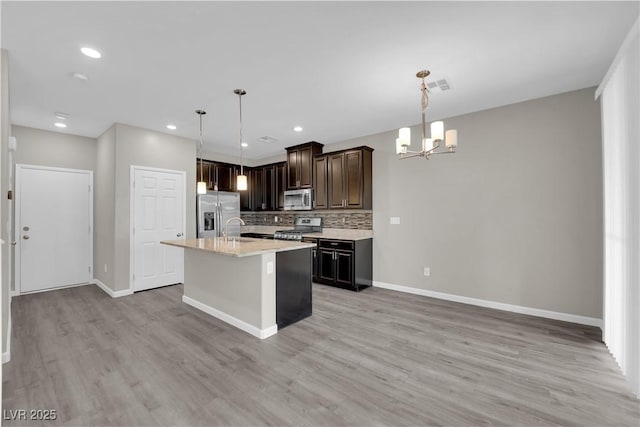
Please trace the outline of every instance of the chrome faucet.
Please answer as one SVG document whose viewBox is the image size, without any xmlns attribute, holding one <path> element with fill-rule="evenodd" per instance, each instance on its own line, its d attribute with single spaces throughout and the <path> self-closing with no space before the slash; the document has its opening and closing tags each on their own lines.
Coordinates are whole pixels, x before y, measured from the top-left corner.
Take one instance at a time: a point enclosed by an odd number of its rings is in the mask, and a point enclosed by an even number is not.
<svg viewBox="0 0 640 427">
<path fill-rule="evenodd" d="M 226 221 L 225 226 L 223 233 L 223 237 L 226 242 L 228 238 L 228 226 L 230 222 L 235 220 L 238 221 L 239 221 L 240 225 L 245 225 L 245 222 L 239 217 L 234 217 L 230 218 Z"/>
</svg>

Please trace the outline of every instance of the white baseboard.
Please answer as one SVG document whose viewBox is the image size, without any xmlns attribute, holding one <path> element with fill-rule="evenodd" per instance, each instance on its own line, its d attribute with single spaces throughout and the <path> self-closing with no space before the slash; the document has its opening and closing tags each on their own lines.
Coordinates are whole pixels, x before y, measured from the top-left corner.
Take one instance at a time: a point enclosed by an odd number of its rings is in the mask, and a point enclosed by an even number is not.
<svg viewBox="0 0 640 427">
<path fill-rule="evenodd" d="M 277 324 L 265 329 L 260 329 L 241 320 L 205 304 L 191 298 L 183 295 L 182 300 L 184 303 L 200 310 L 229 324 L 250 334 L 261 339 L 267 338 L 277 333 Z"/>
<path fill-rule="evenodd" d="M 11 350 L 10 352 L 11 346 L 12 326 L 11 305 L 11 301 L 9 304 L 9 311 L 7 329 L 7 342 L 6 340 L 7 346 L 6 351 L 2 353 L 2 364 L 9 362 L 11 358 Z"/>
<path fill-rule="evenodd" d="M 528 307 L 509 304 L 486 300 L 468 297 L 422 289 L 391 284 L 383 282 L 373 281 L 373 286 L 396 291 L 424 296 L 467 304 L 528 315 L 592 326 L 598 327 L 602 329 L 603 325 L 602 319 L 582 316 Z"/>
<path fill-rule="evenodd" d="M 112 298 L 116 298 L 125 296 L 134 294 L 132 293 L 134 292 L 130 289 L 115 291 L 110 288 L 98 279 L 94 278 L 93 281 L 96 285 L 106 293 Z"/>
</svg>

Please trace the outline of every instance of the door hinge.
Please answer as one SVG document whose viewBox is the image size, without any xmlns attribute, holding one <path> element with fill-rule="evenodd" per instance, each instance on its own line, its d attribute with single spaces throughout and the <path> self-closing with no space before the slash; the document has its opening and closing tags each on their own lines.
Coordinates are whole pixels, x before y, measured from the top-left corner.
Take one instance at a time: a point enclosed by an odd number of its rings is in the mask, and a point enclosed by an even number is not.
<svg viewBox="0 0 640 427">
<path fill-rule="evenodd" d="M 90 194 L 91 190 L 91 185 L 88 185 L 88 191 Z"/>
<path fill-rule="evenodd" d="M 133 281 L 135 281 L 135 274 L 133 274 Z"/>
<path fill-rule="evenodd" d="M 88 272 L 91 273 L 91 266 L 88 267 Z"/>
</svg>

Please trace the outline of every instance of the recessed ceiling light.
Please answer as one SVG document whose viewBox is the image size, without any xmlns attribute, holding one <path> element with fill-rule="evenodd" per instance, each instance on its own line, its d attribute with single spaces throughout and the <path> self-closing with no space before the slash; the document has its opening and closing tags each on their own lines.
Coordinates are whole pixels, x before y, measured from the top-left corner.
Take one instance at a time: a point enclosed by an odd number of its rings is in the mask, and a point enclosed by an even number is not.
<svg viewBox="0 0 640 427">
<path fill-rule="evenodd" d="M 64 123 L 60 122 L 55 122 L 54 125 L 55 126 L 59 128 L 65 128 L 68 126 Z"/>
<path fill-rule="evenodd" d="M 243 142 L 242 141 L 241 146 L 244 148 L 248 147 L 248 143 L 247 142 Z"/>
<path fill-rule="evenodd" d="M 166 124 L 166 128 L 172 130 L 176 130 L 177 128 L 176 126 L 172 124 L 168 124 L 167 126 Z"/>
<path fill-rule="evenodd" d="M 300 126 L 296 126 L 292 129 L 296 132 L 302 132 L 303 130 L 304 129 Z"/>
<path fill-rule="evenodd" d="M 94 59 L 98 59 L 102 56 L 100 52 L 92 48 L 88 47 L 84 47 L 80 49 L 82 53 L 87 56 Z"/>
<path fill-rule="evenodd" d="M 81 73 L 77 73 L 77 72 L 72 74 L 73 77 L 80 80 L 87 81 L 89 77 Z"/>
</svg>

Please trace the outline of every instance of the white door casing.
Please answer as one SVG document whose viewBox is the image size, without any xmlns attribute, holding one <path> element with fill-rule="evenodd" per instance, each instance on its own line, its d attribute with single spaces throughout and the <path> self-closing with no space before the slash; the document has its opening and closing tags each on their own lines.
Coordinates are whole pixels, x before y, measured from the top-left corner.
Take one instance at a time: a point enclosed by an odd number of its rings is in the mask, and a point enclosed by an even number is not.
<svg viewBox="0 0 640 427">
<path fill-rule="evenodd" d="M 56 168 L 19 164 L 16 167 L 16 197 L 15 236 L 16 240 L 15 263 L 16 289 L 19 293 L 34 292 L 91 282 L 93 275 L 93 171 Z"/>
<path fill-rule="evenodd" d="M 183 249 L 160 244 L 161 240 L 173 240 L 184 236 L 186 211 L 185 186 L 185 172 L 135 166 L 131 166 L 131 272 L 131 287 L 134 292 L 183 282 L 184 278 L 184 254 Z"/>
</svg>

